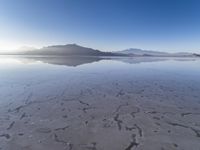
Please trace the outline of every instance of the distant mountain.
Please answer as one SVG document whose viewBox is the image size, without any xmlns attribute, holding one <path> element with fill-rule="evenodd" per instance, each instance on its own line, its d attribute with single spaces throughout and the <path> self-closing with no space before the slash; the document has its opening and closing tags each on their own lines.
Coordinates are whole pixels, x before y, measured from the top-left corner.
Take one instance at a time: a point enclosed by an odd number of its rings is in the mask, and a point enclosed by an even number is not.
<svg viewBox="0 0 200 150">
<path fill-rule="evenodd" d="M 191 57 L 198 56 L 198 54 L 189 53 L 185 52 L 173 53 L 161 52 L 159 51 L 145 50 L 133 48 L 129 48 L 131 49 L 121 50 L 123 51 L 117 51 L 117 53 L 125 54 L 131 56 L 149 56 L 156 57 L 154 56 L 159 57 Z"/>
<path fill-rule="evenodd" d="M 40 49 L 30 51 L 26 51 L 20 54 L 33 55 L 53 55 L 70 56 L 124 56 L 124 54 L 121 54 L 109 52 L 104 52 L 90 48 L 80 46 L 76 44 L 69 44 L 65 45 L 59 45 L 44 47 Z"/>
<path fill-rule="evenodd" d="M 169 53 L 163 52 L 153 51 L 149 50 L 145 50 L 133 48 L 128 48 L 130 49 L 122 50 L 123 51 L 118 51 L 118 53 L 131 55 L 135 56 L 133 55 L 138 56 L 159 56 L 166 55 Z"/>
</svg>

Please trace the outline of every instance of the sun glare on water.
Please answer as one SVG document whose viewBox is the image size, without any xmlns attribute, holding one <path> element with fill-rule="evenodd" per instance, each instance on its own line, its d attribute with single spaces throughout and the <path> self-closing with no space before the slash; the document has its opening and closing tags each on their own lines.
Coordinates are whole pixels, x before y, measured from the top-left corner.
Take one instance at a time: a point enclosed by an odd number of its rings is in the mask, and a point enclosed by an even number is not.
<svg viewBox="0 0 200 150">
<path fill-rule="evenodd" d="M 21 64 L 21 61 L 18 60 L 13 58 L 5 58 L 2 56 L 0 56 L 0 64 Z"/>
</svg>

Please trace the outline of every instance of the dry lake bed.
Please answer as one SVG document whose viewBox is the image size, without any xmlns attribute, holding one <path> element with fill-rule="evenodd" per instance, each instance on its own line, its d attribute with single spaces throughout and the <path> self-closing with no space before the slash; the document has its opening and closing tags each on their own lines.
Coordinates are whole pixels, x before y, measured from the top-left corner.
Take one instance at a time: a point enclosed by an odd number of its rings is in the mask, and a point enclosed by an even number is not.
<svg viewBox="0 0 200 150">
<path fill-rule="evenodd" d="M 200 59 L 194 58 L 152 58 L 148 57 L 144 58 L 105 58 L 83 57 L 79 58 L 26 56 L 0 56 L 0 150 L 200 150 Z"/>
</svg>

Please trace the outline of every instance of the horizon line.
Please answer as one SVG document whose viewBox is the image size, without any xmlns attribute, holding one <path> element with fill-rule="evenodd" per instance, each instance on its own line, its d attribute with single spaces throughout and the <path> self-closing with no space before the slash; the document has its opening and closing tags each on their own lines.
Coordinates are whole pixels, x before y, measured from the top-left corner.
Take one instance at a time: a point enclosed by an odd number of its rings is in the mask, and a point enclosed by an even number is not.
<svg viewBox="0 0 200 150">
<path fill-rule="evenodd" d="M 200 50 L 195 50 L 191 52 L 191 50 L 186 50 L 188 51 L 184 50 L 183 51 L 179 50 L 162 50 L 150 49 L 146 49 L 133 47 L 125 48 L 117 50 L 110 50 L 108 51 L 104 49 L 104 50 L 91 47 L 80 44 L 74 43 L 70 43 L 66 44 L 52 44 L 41 46 L 37 46 L 29 45 L 19 46 L 18 48 L 14 49 L 0 49 L 0 53 L 5 53 L 5 52 L 9 53 L 16 52 L 24 51 L 35 50 L 39 50 L 46 47 L 58 46 L 75 45 L 82 47 L 89 48 L 96 50 L 98 50 L 104 52 L 115 52 L 131 49 L 135 49 L 147 51 L 153 51 L 157 52 L 170 53 L 183 53 L 181 52 L 188 53 L 200 53 Z M 175 52 L 172 52 L 173 51 Z"/>
</svg>

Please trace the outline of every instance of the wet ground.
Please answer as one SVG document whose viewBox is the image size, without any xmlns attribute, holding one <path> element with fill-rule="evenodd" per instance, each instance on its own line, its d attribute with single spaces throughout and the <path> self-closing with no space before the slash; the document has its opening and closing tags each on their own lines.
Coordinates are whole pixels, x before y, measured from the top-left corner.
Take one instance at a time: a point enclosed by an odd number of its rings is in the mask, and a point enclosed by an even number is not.
<svg viewBox="0 0 200 150">
<path fill-rule="evenodd" d="M 0 150 L 189 150 L 200 150 L 200 59 L 190 58 L 179 59 L 171 58 L 116 58 L 112 59 L 104 58 L 92 58 L 88 59 L 84 58 L 66 58 L 38 57 L 0 56 Z"/>
</svg>

